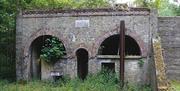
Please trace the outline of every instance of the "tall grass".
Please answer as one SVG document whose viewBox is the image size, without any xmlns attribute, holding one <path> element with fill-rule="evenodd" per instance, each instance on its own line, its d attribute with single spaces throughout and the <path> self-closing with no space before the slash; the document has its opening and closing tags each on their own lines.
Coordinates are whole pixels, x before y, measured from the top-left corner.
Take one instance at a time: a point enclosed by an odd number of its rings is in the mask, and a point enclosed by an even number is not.
<svg viewBox="0 0 180 91">
<path fill-rule="evenodd" d="M 175 91 L 180 91 L 180 81 L 174 80 L 171 82 L 173 89 L 174 87 Z"/>
<path fill-rule="evenodd" d="M 116 74 L 111 72 L 103 71 L 102 71 L 98 73 L 93 75 L 91 74 L 89 74 L 85 80 L 82 80 L 78 78 L 71 79 L 66 77 L 65 78 L 55 82 L 51 81 L 39 81 L 37 80 L 22 84 L 23 83 L 19 84 L 17 82 L 11 83 L 10 83 L 6 81 L 0 81 L 0 91 L 150 91 L 152 90 L 148 87 L 150 86 L 141 86 L 133 84 L 127 83 L 125 84 L 124 88 L 120 88 L 119 85 L 119 81 Z"/>
</svg>

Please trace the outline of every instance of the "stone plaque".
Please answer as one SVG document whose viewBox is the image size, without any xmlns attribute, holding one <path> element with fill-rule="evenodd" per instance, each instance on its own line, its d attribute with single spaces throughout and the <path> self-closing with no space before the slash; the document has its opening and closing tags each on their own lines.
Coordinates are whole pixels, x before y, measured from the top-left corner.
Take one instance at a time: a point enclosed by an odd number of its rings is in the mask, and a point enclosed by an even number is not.
<svg viewBox="0 0 180 91">
<path fill-rule="evenodd" d="M 82 27 L 86 28 L 84 27 L 89 27 L 89 20 L 76 20 L 75 23 L 75 27 L 78 28 L 84 28 Z"/>
<path fill-rule="evenodd" d="M 61 76 L 63 74 L 57 71 L 51 71 L 50 75 L 53 76 Z"/>
</svg>

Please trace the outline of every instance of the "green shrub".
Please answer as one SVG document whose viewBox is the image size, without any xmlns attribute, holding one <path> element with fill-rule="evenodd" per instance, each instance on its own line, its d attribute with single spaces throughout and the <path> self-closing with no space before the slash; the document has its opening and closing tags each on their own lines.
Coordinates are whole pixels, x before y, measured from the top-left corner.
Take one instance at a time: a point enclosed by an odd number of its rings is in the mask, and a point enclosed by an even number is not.
<svg viewBox="0 0 180 91">
<path fill-rule="evenodd" d="M 41 53 L 40 58 L 47 62 L 48 63 L 55 63 L 57 61 L 59 61 L 57 60 L 66 54 L 65 51 L 65 49 L 62 43 L 62 42 L 59 41 L 58 38 L 54 37 L 50 38 L 47 38 L 45 41 L 44 45 L 41 50 Z"/>
</svg>

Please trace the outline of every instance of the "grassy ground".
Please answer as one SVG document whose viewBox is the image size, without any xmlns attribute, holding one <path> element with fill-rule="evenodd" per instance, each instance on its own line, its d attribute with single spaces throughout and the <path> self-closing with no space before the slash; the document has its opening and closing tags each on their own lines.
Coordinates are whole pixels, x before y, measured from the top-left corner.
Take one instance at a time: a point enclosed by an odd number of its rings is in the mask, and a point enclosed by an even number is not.
<svg viewBox="0 0 180 91">
<path fill-rule="evenodd" d="M 19 82 L 9 83 L 6 81 L 0 81 L 0 91 L 150 91 L 152 90 L 148 87 L 150 86 L 142 86 L 134 84 L 128 84 L 128 83 L 120 90 L 119 86 L 119 82 L 116 75 L 115 74 L 111 74 L 104 72 L 104 73 L 102 72 L 95 75 L 89 75 L 86 80 L 83 81 L 77 78 L 75 79 L 70 79 L 66 78 L 55 83 L 56 82 L 46 81 L 31 81 L 27 83 L 22 81 Z"/>
<path fill-rule="evenodd" d="M 180 91 L 180 81 L 172 81 L 172 83 L 171 81 L 172 85 L 175 90 L 176 91 Z"/>
</svg>

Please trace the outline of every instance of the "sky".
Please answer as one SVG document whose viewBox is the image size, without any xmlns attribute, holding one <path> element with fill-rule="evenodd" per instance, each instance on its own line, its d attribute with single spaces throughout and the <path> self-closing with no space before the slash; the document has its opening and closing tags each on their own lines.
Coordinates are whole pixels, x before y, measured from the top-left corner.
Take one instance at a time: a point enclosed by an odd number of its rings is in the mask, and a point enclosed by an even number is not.
<svg viewBox="0 0 180 91">
<path fill-rule="evenodd" d="M 133 2 L 135 0 L 116 0 L 117 3 L 122 3 Z M 177 3 L 180 3 L 180 0 L 169 0 L 170 2 L 177 1 Z"/>
<path fill-rule="evenodd" d="M 127 3 L 131 5 L 132 4 L 134 3 L 132 2 L 136 0 L 116 0 L 116 3 Z M 177 5 L 180 5 L 180 0 L 169 0 L 169 2 Z M 175 1 L 177 2 L 174 2 Z"/>
<path fill-rule="evenodd" d="M 127 3 L 129 7 L 135 7 L 133 2 L 136 0 L 116 0 L 116 3 Z"/>
<path fill-rule="evenodd" d="M 117 3 L 122 3 L 133 2 L 135 0 L 116 0 Z"/>
</svg>

